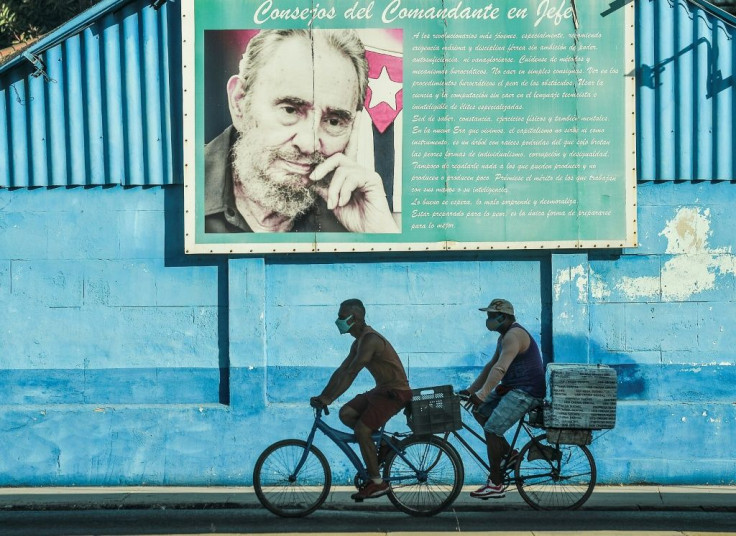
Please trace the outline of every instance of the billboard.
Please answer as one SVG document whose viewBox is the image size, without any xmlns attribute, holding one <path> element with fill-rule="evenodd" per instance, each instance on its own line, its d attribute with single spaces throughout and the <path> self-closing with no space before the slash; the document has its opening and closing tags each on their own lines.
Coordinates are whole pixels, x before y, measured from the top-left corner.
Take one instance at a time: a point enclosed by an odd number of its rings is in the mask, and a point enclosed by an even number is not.
<svg viewBox="0 0 736 536">
<path fill-rule="evenodd" d="M 495 2 L 420 0 L 363 0 L 316 2 L 307 7 L 293 0 L 186 0 L 182 6 L 183 40 L 185 192 L 185 244 L 187 253 L 248 253 L 585 248 L 636 247 L 635 90 L 633 3 L 616 7 L 607 1 L 531 0 Z"/>
</svg>

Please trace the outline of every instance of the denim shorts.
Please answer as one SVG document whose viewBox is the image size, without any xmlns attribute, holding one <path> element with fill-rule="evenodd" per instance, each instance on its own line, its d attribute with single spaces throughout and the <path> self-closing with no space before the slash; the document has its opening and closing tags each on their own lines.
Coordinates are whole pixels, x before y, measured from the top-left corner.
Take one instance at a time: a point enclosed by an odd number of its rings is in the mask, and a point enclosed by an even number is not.
<svg viewBox="0 0 736 536">
<path fill-rule="evenodd" d="M 500 437 L 527 413 L 531 409 L 542 404 L 542 399 L 536 398 L 524 391 L 519 389 L 514 389 L 502 396 L 498 395 L 494 390 L 478 408 L 477 412 L 488 418 L 483 427 L 486 432 Z"/>
</svg>

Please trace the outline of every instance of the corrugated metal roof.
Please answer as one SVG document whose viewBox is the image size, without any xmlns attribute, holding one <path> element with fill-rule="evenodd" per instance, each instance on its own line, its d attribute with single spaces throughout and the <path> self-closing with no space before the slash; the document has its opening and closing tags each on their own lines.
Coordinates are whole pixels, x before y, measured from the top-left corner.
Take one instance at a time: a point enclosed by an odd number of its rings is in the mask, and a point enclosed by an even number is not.
<svg viewBox="0 0 736 536">
<path fill-rule="evenodd" d="M 180 98 L 181 74 L 180 12 L 178 3 L 168 2 L 155 10 L 149 1 L 108 1 L 98 4 L 37 42 L 23 53 L 27 58 L 17 57 L 0 67 L 0 187 L 15 187 L 122 184 L 127 185 L 160 185 L 181 182 Z M 30 60 L 43 62 L 34 66 Z"/>
<path fill-rule="evenodd" d="M 736 178 L 735 139 L 736 109 L 733 104 L 736 88 L 736 44 L 734 27 L 688 0 L 636 1 L 638 85 L 638 138 L 639 178 L 645 180 L 730 180 Z"/>
<path fill-rule="evenodd" d="M 35 43 L 41 39 L 41 37 L 34 37 L 22 42 L 16 43 L 0 50 L 0 72 L 2 72 L 2 65 L 20 55 L 28 49 Z"/>
<path fill-rule="evenodd" d="M 28 58 L 16 57 L 0 66 L 0 187 L 121 184 L 128 185 L 160 185 L 181 182 L 181 70 L 180 3 L 169 1 L 156 10 L 149 1 L 105 0 L 30 46 Z M 736 90 L 736 47 L 734 17 L 702 0 L 644 0 L 636 2 L 638 98 L 637 105 L 638 175 L 641 180 L 731 180 L 736 178 L 736 108 L 734 101 Z M 42 60 L 46 76 L 34 76 L 33 59 Z M 611 3 L 611 9 L 628 4 L 627 0 Z"/>
<path fill-rule="evenodd" d="M 691 3 L 708 11 L 717 17 L 732 25 L 736 25 L 736 0 L 687 0 Z"/>
<path fill-rule="evenodd" d="M 94 23 L 107 14 L 118 10 L 135 0 L 102 0 L 89 8 L 57 28 L 38 39 L 35 39 L 26 45 L 22 46 L 23 50 L 38 55 L 69 37 L 77 34 L 86 27 Z M 12 57 L 0 64 L 0 74 L 14 67 L 23 61 L 23 57 L 13 54 Z"/>
</svg>

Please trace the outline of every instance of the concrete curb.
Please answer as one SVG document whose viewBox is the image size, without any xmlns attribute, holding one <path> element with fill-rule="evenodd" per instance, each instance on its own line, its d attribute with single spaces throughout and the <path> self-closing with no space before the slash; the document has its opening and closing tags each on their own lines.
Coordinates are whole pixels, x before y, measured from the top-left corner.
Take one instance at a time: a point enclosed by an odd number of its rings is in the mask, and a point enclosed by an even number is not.
<svg viewBox="0 0 736 536">
<path fill-rule="evenodd" d="M 191 509 L 262 508 L 252 487 L 46 487 L 42 488 L 0 488 L 0 510 L 82 510 L 105 509 Z M 602 511 L 635 510 L 667 511 L 674 510 L 736 511 L 736 486 L 597 486 L 591 497 L 581 509 Z M 474 487 L 466 487 L 452 506 L 455 511 L 526 510 L 530 509 L 515 490 L 509 491 L 504 499 L 490 501 L 480 501 L 469 497 L 468 492 Z M 356 503 L 349 498 L 354 491 L 351 487 L 334 487 L 322 508 L 326 510 L 381 510 L 394 511 L 394 507 L 386 497 Z"/>
</svg>

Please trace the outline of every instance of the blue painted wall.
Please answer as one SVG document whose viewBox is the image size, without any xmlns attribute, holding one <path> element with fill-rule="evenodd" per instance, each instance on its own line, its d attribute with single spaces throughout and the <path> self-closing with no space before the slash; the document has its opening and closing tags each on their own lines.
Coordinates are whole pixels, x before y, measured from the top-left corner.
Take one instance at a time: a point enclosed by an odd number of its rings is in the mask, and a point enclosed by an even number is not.
<svg viewBox="0 0 736 536">
<path fill-rule="evenodd" d="M 0 400 L 0 486 L 88 485 L 248 485 L 256 456 L 273 440 L 304 435 L 312 415 L 307 403 L 346 354 L 351 338 L 339 336 L 333 322 L 339 301 L 358 296 L 367 304 L 369 321 L 396 345 L 414 386 L 446 384 L 465 387 L 489 358 L 494 342 L 477 308 L 498 295 L 512 300 L 521 320 L 540 341 L 547 361 L 607 364 L 616 368 L 619 379 L 618 426 L 593 442 L 601 483 L 734 484 L 736 472 L 735 424 L 736 340 L 731 324 L 736 315 L 736 229 L 730 217 L 736 200 L 734 160 L 734 30 L 682 0 L 637 1 L 639 175 L 637 216 L 640 247 L 621 251 L 589 251 L 270 257 L 184 256 L 183 251 L 183 188 L 177 184 L 180 155 L 174 134 L 143 154 L 133 151 L 129 158 L 170 162 L 135 176 L 123 165 L 119 180 L 102 173 L 102 182 L 169 186 L 139 187 L 115 186 L 0 189 L 0 379 L 3 396 Z M 13 98 L 12 85 L 30 79 L 25 65 L 0 77 L 0 117 L 6 136 L 0 138 L 0 186 L 57 185 L 49 173 L 27 174 L 13 155 L 31 153 L 6 135 L 35 117 Z M 156 18 L 165 30 L 147 55 L 164 54 L 175 66 L 179 59 L 177 2 Z M 142 20 L 154 21 L 143 0 L 102 18 L 82 39 Z M 59 184 L 94 184 L 96 175 L 84 170 Z M 354 471 L 336 463 L 335 483 L 350 484 Z M 343 400 L 371 384 L 365 372 Z M 179 113 L 174 101 L 170 117 L 161 119 L 167 133 Z M 469 461 L 468 483 L 485 478 Z M 70 136 L 68 127 L 53 120 L 50 127 Z M 35 78 L 25 93 L 45 86 Z M 406 427 L 400 417 L 391 422 L 396 430 Z M 171 76 L 172 95 L 178 95 L 176 76 Z M 73 42 L 58 44 L 70 55 Z"/>
<path fill-rule="evenodd" d="M 639 190 L 641 247 L 620 252 L 580 252 L 411 256 L 356 256 L 253 258 L 185 257 L 181 254 L 182 187 L 126 188 L 0 189 L 0 299 L 3 306 L 0 365 L 4 396 L 0 410 L 0 442 L 7 447 L 0 461 L 0 485 L 95 485 L 250 484 L 254 458 L 271 441 L 305 433 L 311 413 L 307 404 L 345 354 L 351 339 L 339 336 L 333 322 L 339 301 L 356 295 L 366 302 L 370 322 L 394 341 L 415 386 L 445 384 L 465 386 L 489 357 L 494 340 L 476 307 L 499 295 L 514 301 L 520 317 L 556 362 L 607 363 L 619 373 L 618 424 L 593 444 L 602 483 L 733 483 L 736 472 L 733 386 L 736 381 L 735 339 L 730 320 L 736 316 L 734 238 L 736 227 L 728 223 L 728 211 L 736 199 L 733 182 L 643 182 Z M 353 472 L 338 464 L 336 482 L 349 483 Z M 344 399 L 371 384 L 365 372 Z M 484 478 L 471 464 L 469 481 Z M 406 427 L 401 417 L 394 419 L 395 429 Z"/>
</svg>

